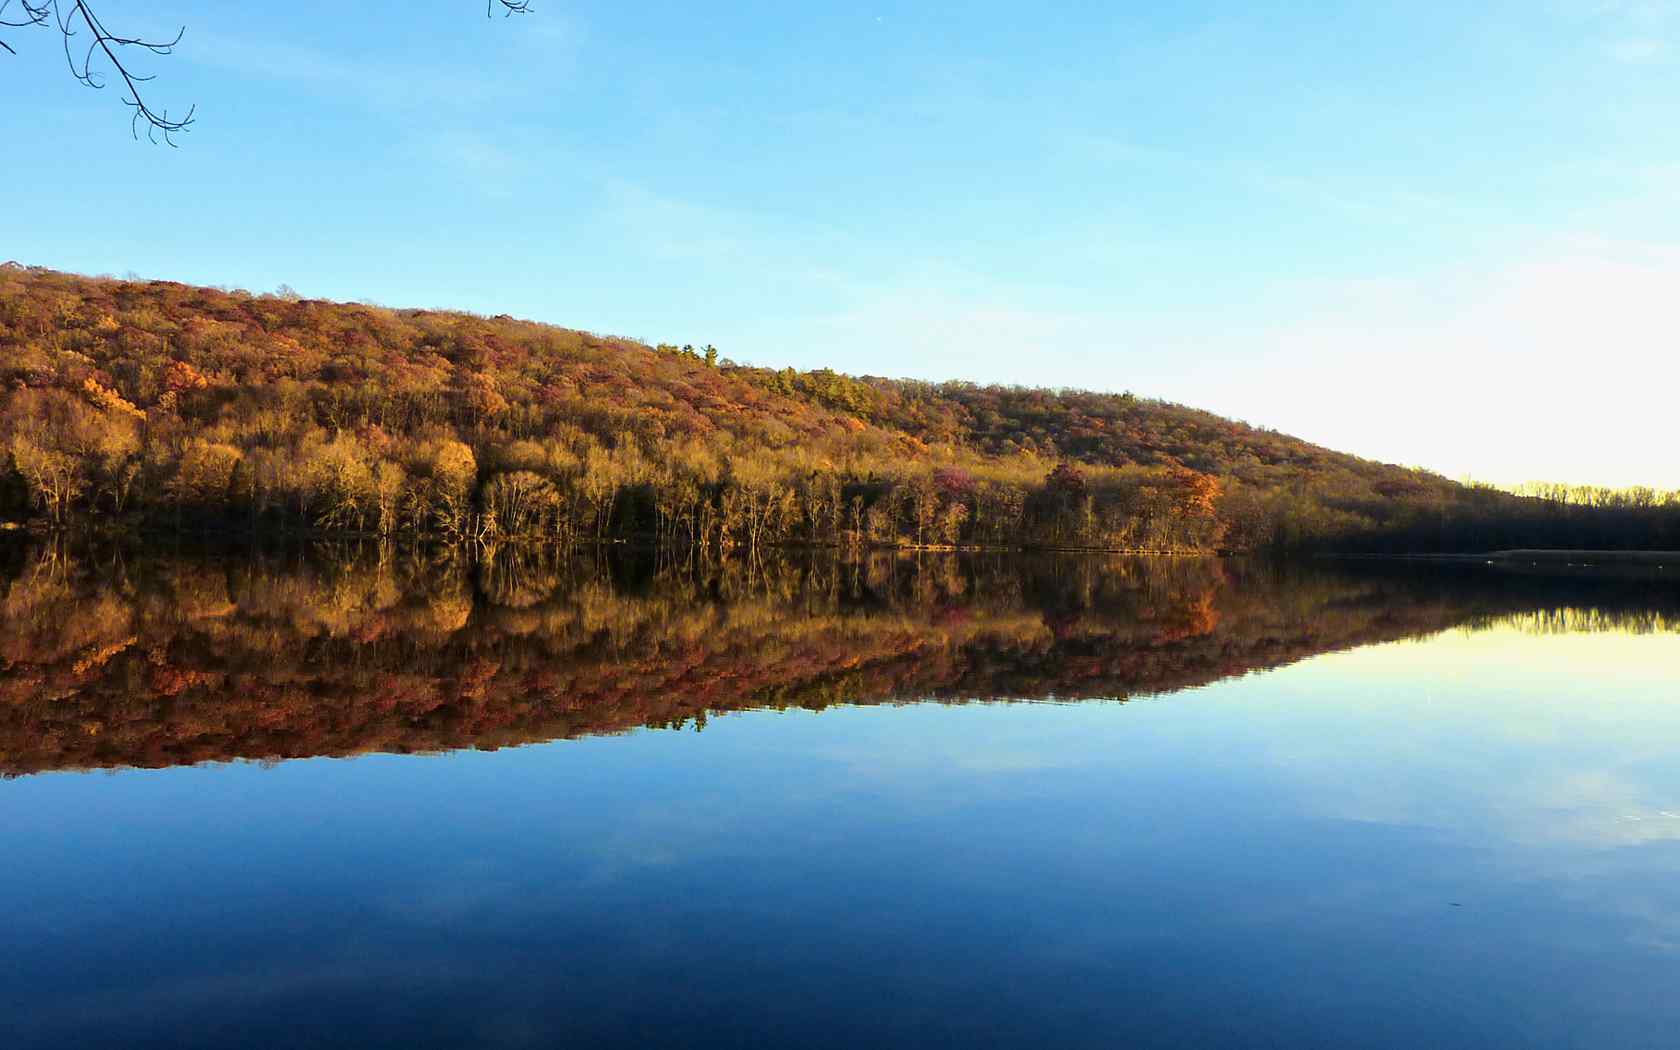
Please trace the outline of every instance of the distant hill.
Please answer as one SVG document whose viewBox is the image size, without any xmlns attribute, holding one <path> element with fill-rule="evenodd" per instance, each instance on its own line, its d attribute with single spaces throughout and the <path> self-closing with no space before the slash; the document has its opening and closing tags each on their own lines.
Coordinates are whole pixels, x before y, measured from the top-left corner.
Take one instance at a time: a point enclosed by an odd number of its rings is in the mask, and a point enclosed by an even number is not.
<svg viewBox="0 0 1680 1050">
<path fill-rule="evenodd" d="M 711 552 L 792 542 L 886 545 L 982 544 L 1163 550 L 1290 548 L 1374 550 L 1680 546 L 1675 507 L 1580 506 L 1463 486 L 1426 472 L 1373 462 L 1186 407 L 1122 394 L 922 382 L 737 366 L 708 348 L 659 346 L 511 319 L 72 275 L 8 263 L 0 272 L 0 514 L 50 523 L 218 529 L 305 528 L 480 541 L 647 539 Z"/>
</svg>

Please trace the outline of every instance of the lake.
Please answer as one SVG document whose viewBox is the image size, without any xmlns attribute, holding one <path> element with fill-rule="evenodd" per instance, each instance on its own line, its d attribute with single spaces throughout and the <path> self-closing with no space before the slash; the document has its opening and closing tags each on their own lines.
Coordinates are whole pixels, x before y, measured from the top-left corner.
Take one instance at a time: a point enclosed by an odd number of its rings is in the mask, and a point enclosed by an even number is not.
<svg viewBox="0 0 1680 1050">
<path fill-rule="evenodd" d="M 16 545 L 0 561 L 0 1026 L 8 1047 L 588 1046 L 799 1047 L 1671 1047 L 1680 1011 L 1680 587 L 1663 576 L 1573 579 L 1501 567 L 1027 556 L 786 557 L 719 567 L 503 551 L 477 563 L 380 549 L 298 548 L 174 553 Z"/>
</svg>

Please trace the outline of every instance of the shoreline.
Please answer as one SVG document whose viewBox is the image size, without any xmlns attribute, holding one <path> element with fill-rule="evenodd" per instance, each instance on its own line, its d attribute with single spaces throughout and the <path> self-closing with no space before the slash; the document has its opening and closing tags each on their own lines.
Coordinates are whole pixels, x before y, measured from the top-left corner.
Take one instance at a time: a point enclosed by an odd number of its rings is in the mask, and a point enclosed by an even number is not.
<svg viewBox="0 0 1680 1050">
<path fill-rule="evenodd" d="M 1631 565 L 1680 568 L 1680 551 L 1540 549 L 1515 549 L 1476 553 L 1323 553 L 1317 557 L 1347 560 L 1395 560 L 1515 565 L 1522 564 L 1576 567 L 1584 566 Z"/>
</svg>

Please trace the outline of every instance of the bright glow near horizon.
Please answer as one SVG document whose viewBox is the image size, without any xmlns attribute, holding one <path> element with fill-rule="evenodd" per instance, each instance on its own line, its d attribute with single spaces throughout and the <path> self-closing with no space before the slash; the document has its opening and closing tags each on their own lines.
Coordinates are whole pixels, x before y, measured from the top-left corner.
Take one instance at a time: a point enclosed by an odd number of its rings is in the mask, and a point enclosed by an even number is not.
<svg viewBox="0 0 1680 1050">
<path fill-rule="evenodd" d="M 680 4 L 545 3 L 528 18 L 486 21 L 474 3 L 250 10 L 188 0 L 111 4 L 100 12 L 115 28 L 189 30 L 176 56 L 144 61 L 154 102 L 201 107 L 180 151 L 131 144 L 115 91 L 89 92 L 70 81 L 57 41 L 41 31 L 5 30 L 0 80 L 30 102 L 0 111 L 10 196 L 0 227 L 0 260 L 266 289 L 284 282 L 309 295 L 500 312 L 654 340 L 714 343 L 735 359 L 864 373 L 1120 389 L 1192 404 L 1363 455 L 1494 481 L 1542 479 L 1680 487 L 1670 423 L 1678 367 L 1670 336 L 1680 268 L 1680 3 L 1665 0 L 1421 3 L 1383 11 L 1364 4 L 965 5 L 945 7 L 748 4 L 721 11 Z"/>
</svg>

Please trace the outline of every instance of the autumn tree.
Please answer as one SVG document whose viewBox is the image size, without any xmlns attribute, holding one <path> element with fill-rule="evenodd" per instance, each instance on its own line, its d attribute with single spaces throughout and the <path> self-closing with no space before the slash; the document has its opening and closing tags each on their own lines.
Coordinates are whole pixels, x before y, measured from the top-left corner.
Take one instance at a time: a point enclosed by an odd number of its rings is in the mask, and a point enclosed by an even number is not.
<svg viewBox="0 0 1680 1050">
<path fill-rule="evenodd" d="M 54 524 L 63 524 L 73 506 L 90 492 L 106 492 L 114 509 L 121 510 L 137 470 L 140 445 L 139 426 L 134 408 L 95 382 L 83 387 L 81 398 L 59 391 L 18 390 L 6 401 L 4 429 L 11 432 L 9 447 L 13 467 L 23 477 L 35 501 Z"/>
<path fill-rule="evenodd" d="M 482 498 L 485 509 L 493 515 L 500 534 L 513 538 L 526 537 L 554 538 L 562 502 L 552 482 L 527 469 L 494 475 L 485 485 Z"/>
<path fill-rule="evenodd" d="M 229 506 L 235 474 L 243 459 L 242 451 L 229 445 L 194 439 L 181 452 L 174 476 L 168 481 L 167 490 L 179 505 L 207 508 L 218 513 Z"/>
<path fill-rule="evenodd" d="M 29 434 L 15 434 L 12 440 L 11 451 L 13 464 L 28 484 L 31 492 L 54 525 L 64 524 L 71 505 L 86 491 L 88 484 L 83 461 L 71 452 L 39 443 Z"/>
<path fill-rule="evenodd" d="M 412 463 L 415 479 L 405 499 L 406 518 L 416 530 L 435 529 L 444 536 L 456 539 L 465 537 L 470 529 L 471 501 L 477 478 L 477 461 L 471 449 L 460 441 L 450 438 L 439 438 L 425 443 L 417 452 Z"/>
<path fill-rule="evenodd" d="M 303 480 L 315 524 L 323 528 L 357 530 L 365 527 L 377 504 L 373 458 L 360 441 L 352 435 L 340 433 L 330 440 L 311 444 L 304 453 L 302 461 Z"/>
</svg>

